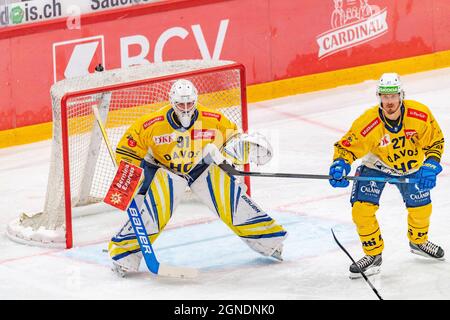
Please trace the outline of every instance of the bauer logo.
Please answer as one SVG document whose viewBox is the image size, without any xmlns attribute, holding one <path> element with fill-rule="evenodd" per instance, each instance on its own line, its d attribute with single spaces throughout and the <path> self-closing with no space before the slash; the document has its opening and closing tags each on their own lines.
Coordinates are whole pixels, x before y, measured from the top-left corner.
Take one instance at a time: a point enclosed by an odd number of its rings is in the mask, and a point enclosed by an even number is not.
<svg viewBox="0 0 450 320">
<path fill-rule="evenodd" d="M 370 41 L 383 35 L 388 31 L 387 16 L 387 8 L 381 10 L 378 6 L 369 4 L 369 0 L 333 0 L 334 5 L 334 9 L 331 14 L 331 29 L 323 33 L 316 37 L 319 48 L 318 56 L 319 60 L 338 52 Z"/>
<path fill-rule="evenodd" d="M 93 37 L 86 38 L 54 43 L 53 46 L 53 62 L 54 82 L 68 78 L 71 78 L 85 75 L 94 72 L 97 65 L 100 64 L 105 68 L 105 59 L 104 36 L 95 36 Z"/>
</svg>

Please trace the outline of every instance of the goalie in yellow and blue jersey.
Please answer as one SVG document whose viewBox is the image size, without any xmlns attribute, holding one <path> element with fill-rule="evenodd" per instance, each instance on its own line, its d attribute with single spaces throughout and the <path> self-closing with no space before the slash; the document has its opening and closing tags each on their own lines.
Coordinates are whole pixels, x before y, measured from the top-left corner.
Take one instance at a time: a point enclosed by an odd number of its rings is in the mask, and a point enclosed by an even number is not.
<svg viewBox="0 0 450 320">
<path fill-rule="evenodd" d="M 240 132 L 235 124 L 221 113 L 197 104 L 198 94 L 192 82 L 181 78 L 172 84 L 169 94 L 170 104 L 156 112 L 142 117 L 129 127 L 117 145 L 116 152 L 117 163 L 124 160 L 144 168 L 144 180 L 135 198 L 152 244 L 169 221 L 188 186 L 201 202 L 205 204 L 236 234 L 252 249 L 261 254 L 281 260 L 282 244 L 287 234 L 285 230 L 278 224 L 246 194 L 246 185 L 223 171 L 214 161 L 219 155 L 221 160 L 226 158 L 237 164 L 245 164 L 251 161 L 258 164 L 265 164 L 271 159 L 272 153 L 269 143 L 259 134 L 250 135 Z M 128 272 L 137 272 L 143 256 L 129 220 L 111 240 L 109 246 L 109 254 L 113 260 L 114 270 L 123 276 Z"/>
<path fill-rule="evenodd" d="M 428 240 L 428 231 L 432 209 L 430 190 L 435 187 L 437 175 L 442 171 L 440 161 L 444 148 L 444 137 L 436 120 L 428 107 L 416 101 L 404 99 L 404 92 L 398 75 L 394 73 L 387 73 L 382 75 L 377 86 L 377 93 L 380 104 L 369 109 L 354 121 L 351 128 L 340 141 L 335 143 L 333 162 L 330 168 L 330 184 L 334 187 L 347 187 L 350 182 L 342 177 L 349 173 L 351 164 L 357 159 L 362 158 L 362 164 L 356 169 L 356 175 L 370 177 L 386 177 L 399 176 L 418 179 L 418 184 L 396 184 L 402 196 L 408 212 L 408 225 L 407 234 L 412 252 L 427 257 L 442 260 L 444 256 L 444 249 Z M 367 275 L 378 273 L 380 269 L 384 244 L 379 225 L 375 215 L 379 205 L 379 200 L 386 183 L 371 181 L 355 181 L 351 194 L 352 216 L 366 256 L 350 266 L 350 278 L 361 277 L 358 267 Z"/>
</svg>

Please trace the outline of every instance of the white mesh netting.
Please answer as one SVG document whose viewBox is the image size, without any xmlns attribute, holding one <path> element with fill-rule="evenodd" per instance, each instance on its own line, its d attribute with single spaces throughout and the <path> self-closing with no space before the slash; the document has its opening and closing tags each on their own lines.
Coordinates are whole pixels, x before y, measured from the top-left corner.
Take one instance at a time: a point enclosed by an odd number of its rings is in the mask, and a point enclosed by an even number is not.
<svg viewBox="0 0 450 320">
<path fill-rule="evenodd" d="M 171 84 L 181 76 L 195 83 L 199 93 L 199 103 L 222 112 L 240 127 L 245 128 L 242 115 L 242 97 L 240 69 L 231 61 L 184 60 L 159 63 L 100 72 L 77 78 L 59 81 L 52 86 L 51 91 L 53 114 L 53 136 L 51 160 L 44 211 L 33 215 L 25 214 L 10 223 L 7 228 L 7 235 L 14 240 L 31 244 L 58 247 L 65 246 L 66 238 L 66 215 L 64 177 L 63 144 L 61 113 L 67 110 L 67 140 L 69 165 L 70 189 L 71 196 L 70 207 L 84 206 L 102 201 L 115 174 L 114 168 L 92 112 L 92 105 L 97 105 L 104 122 L 110 142 L 114 148 L 125 131 L 133 122 L 143 115 L 155 111 L 168 104 L 168 94 Z M 65 104 L 63 96 L 67 98 Z"/>
</svg>

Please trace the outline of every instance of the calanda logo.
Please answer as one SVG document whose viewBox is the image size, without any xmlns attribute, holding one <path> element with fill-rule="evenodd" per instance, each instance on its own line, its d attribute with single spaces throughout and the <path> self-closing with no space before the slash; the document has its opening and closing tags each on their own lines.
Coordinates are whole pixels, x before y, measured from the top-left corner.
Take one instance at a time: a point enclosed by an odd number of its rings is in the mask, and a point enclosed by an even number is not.
<svg viewBox="0 0 450 320">
<path fill-rule="evenodd" d="M 422 201 L 426 200 L 429 196 L 430 195 L 430 191 L 428 190 L 421 190 L 417 184 L 414 185 L 414 186 L 417 191 L 417 192 L 410 195 L 410 199 L 414 200 L 415 201 Z"/>
<path fill-rule="evenodd" d="M 373 181 L 370 181 L 369 186 L 363 185 L 360 190 L 361 190 L 361 192 L 375 195 L 379 195 L 381 192 L 381 191 L 378 187 L 377 183 Z"/>
<path fill-rule="evenodd" d="M 318 58 L 321 59 L 340 51 L 347 49 L 372 40 L 379 37 L 388 31 L 388 26 L 386 21 L 387 15 L 387 8 L 381 9 L 376 5 L 369 4 L 369 0 L 333 0 L 334 4 L 334 9 L 331 15 L 331 25 L 332 29 L 323 33 L 316 38 L 319 48 Z"/>
</svg>

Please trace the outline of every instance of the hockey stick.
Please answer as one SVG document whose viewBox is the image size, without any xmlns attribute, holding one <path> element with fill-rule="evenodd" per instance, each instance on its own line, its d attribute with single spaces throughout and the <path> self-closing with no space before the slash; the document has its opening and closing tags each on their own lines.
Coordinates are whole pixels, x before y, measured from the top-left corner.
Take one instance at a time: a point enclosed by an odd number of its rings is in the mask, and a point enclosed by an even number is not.
<svg viewBox="0 0 450 320">
<path fill-rule="evenodd" d="M 324 179 L 328 180 L 333 178 L 331 175 L 300 174 L 294 173 L 273 173 L 251 172 L 247 172 L 238 170 L 231 165 L 227 163 L 222 163 L 218 166 L 230 175 L 239 176 L 269 177 L 280 178 L 290 178 L 313 179 Z M 365 181 L 385 182 L 402 184 L 407 183 L 417 183 L 420 181 L 418 179 L 410 178 L 399 178 L 377 177 L 348 176 L 344 176 L 343 178 L 348 180 Z"/>
<path fill-rule="evenodd" d="M 149 271 L 156 275 L 181 278 L 195 278 L 198 274 L 198 270 L 194 268 L 172 266 L 160 263 L 157 259 L 151 244 L 143 221 L 137 205 L 133 197 L 129 206 L 126 210 L 133 228 L 146 264 Z M 112 161 L 116 169 L 118 167 L 104 126 L 101 120 L 99 112 L 95 104 L 92 109 L 103 137 Z"/>
<path fill-rule="evenodd" d="M 350 259 L 353 263 L 357 266 L 358 270 L 374 292 L 380 300 L 384 300 L 383 299 L 364 273 L 356 263 L 349 253 L 347 251 L 341 244 L 336 237 L 332 228 L 331 229 L 331 230 L 333 237 L 335 241 L 338 245 Z"/>
</svg>

